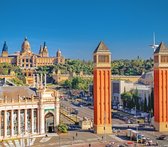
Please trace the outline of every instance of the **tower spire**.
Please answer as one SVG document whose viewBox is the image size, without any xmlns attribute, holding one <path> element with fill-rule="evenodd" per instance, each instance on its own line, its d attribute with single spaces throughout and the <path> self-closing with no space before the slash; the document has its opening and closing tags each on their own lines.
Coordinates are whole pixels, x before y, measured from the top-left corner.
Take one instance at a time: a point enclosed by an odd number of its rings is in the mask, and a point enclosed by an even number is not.
<svg viewBox="0 0 168 147">
<path fill-rule="evenodd" d="M 6 41 L 4 41 L 4 45 L 3 46 L 2 51 L 6 51 L 7 52 L 8 51 L 8 47 L 6 43 Z"/>
</svg>

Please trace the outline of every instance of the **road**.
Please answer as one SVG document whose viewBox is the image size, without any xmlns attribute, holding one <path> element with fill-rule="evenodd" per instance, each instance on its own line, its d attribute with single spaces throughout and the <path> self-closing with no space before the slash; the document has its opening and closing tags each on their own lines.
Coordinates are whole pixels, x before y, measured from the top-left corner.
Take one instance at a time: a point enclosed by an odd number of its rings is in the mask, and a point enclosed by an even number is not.
<svg viewBox="0 0 168 147">
<path fill-rule="evenodd" d="M 93 113 L 93 109 L 87 108 L 89 107 L 86 107 L 82 106 L 84 107 L 74 106 L 73 103 L 72 105 L 70 101 L 66 101 L 62 100 L 61 103 L 61 105 L 63 105 L 65 109 L 70 110 L 70 108 L 77 109 L 78 111 L 78 118 L 79 116 L 82 120 L 83 117 L 87 117 L 89 119 L 93 120 L 93 116 L 94 118 Z M 122 125 L 128 126 L 128 124 L 127 124 L 123 121 L 119 119 L 114 118 L 112 121 L 115 126 L 118 125 L 124 126 Z"/>
<path fill-rule="evenodd" d="M 68 101 L 66 101 L 62 100 L 61 103 L 62 107 L 63 105 L 65 109 L 70 110 L 70 108 L 72 108 L 78 110 L 78 117 L 83 118 L 83 117 L 87 117 L 88 119 L 92 119 L 93 121 L 93 110 L 87 107 L 79 107 L 72 104 Z"/>
</svg>

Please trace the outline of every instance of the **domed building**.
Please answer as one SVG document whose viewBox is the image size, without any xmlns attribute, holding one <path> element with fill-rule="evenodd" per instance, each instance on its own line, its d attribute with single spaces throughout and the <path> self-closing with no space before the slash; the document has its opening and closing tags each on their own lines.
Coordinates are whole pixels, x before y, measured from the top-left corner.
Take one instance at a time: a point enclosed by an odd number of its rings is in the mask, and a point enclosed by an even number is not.
<svg viewBox="0 0 168 147">
<path fill-rule="evenodd" d="M 33 83 L 33 74 L 35 74 L 35 69 L 40 66 L 43 66 L 56 64 L 60 63 L 64 64 L 65 62 L 65 60 L 63 56 L 62 55 L 60 50 L 58 50 L 55 57 L 49 57 L 49 52 L 45 41 L 43 45 L 44 46 L 40 45 L 39 54 L 36 54 L 32 52 L 30 43 L 29 42 L 27 38 L 25 38 L 21 46 L 21 51 L 13 54 L 8 54 L 8 47 L 6 42 L 4 42 L 0 59 L 0 63 L 4 63 L 4 62 L 15 65 L 21 67 L 23 73 L 26 77 L 26 80 L 27 84 L 32 85 Z"/>
</svg>

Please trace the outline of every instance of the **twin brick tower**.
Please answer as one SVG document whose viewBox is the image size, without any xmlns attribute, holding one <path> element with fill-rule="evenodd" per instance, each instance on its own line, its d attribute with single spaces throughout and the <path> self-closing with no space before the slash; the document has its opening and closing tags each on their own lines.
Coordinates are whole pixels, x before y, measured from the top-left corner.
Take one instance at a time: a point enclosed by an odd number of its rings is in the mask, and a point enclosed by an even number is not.
<svg viewBox="0 0 168 147">
<path fill-rule="evenodd" d="M 93 80 L 94 90 L 94 129 L 95 133 L 100 134 L 107 133 L 112 133 L 112 129 L 111 110 L 111 54 L 109 50 L 105 45 L 103 42 L 100 42 L 98 46 L 95 50 L 93 55 L 94 61 L 94 67 L 93 72 L 94 76 Z"/>
<path fill-rule="evenodd" d="M 93 72 L 94 76 L 93 80 L 94 90 L 94 129 L 95 133 L 100 134 L 108 133 L 107 134 L 113 133 L 112 132 L 112 128 L 111 107 L 111 53 L 104 43 L 100 42 L 93 54 L 94 66 Z M 168 131 L 168 47 L 167 47 L 162 43 L 160 43 L 159 47 L 155 50 L 154 55 L 154 125 L 156 130 L 160 132 Z"/>
<path fill-rule="evenodd" d="M 156 130 L 158 130 L 160 132 L 168 131 L 168 47 L 164 45 L 163 41 L 155 51 L 154 54 L 154 117 L 155 125 L 154 123 Z"/>
</svg>

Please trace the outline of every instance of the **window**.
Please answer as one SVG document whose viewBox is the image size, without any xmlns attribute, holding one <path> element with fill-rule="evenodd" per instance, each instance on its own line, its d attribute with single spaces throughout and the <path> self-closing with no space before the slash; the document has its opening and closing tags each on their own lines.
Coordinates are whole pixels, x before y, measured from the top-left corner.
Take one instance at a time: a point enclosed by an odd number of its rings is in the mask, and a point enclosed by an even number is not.
<svg viewBox="0 0 168 147">
<path fill-rule="evenodd" d="M 95 55 L 94 57 L 94 63 L 98 62 L 97 61 L 97 57 Z"/>
<path fill-rule="evenodd" d="M 26 62 L 28 62 L 28 59 L 26 59 Z"/>
<path fill-rule="evenodd" d="M 161 62 L 164 63 L 168 63 L 168 56 L 163 55 L 162 57 L 161 55 Z"/>
<path fill-rule="evenodd" d="M 157 63 L 158 63 L 158 56 L 154 56 L 154 62 Z"/>
<path fill-rule="evenodd" d="M 109 55 L 99 55 L 98 60 L 98 62 L 103 63 L 109 63 Z"/>
</svg>

